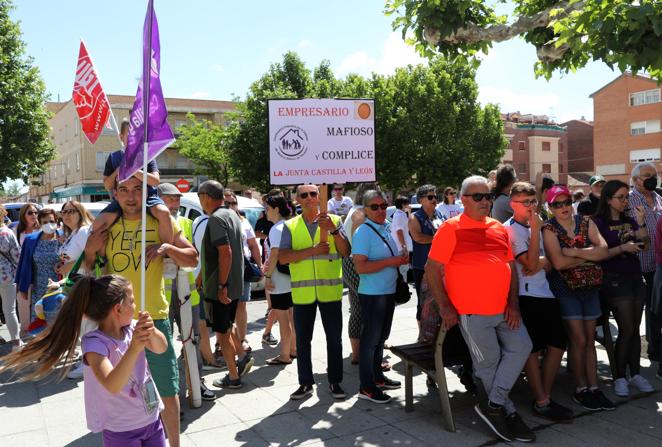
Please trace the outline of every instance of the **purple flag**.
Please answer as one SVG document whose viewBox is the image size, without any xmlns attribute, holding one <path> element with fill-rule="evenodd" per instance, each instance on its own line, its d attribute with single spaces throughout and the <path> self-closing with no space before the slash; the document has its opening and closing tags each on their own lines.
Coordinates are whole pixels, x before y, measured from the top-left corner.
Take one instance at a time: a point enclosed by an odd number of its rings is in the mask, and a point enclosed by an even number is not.
<svg viewBox="0 0 662 447">
<path fill-rule="evenodd" d="M 147 155 L 147 162 L 151 161 L 175 141 L 174 135 L 167 121 L 167 110 L 159 77 L 160 69 L 160 45 L 157 19 L 153 6 L 154 1 L 150 0 L 144 24 L 143 55 L 143 73 L 139 83 L 133 108 L 130 113 L 130 127 L 127 147 L 121 164 L 119 168 L 118 181 L 123 181 L 131 177 L 144 166 L 145 162 L 143 158 L 144 143 L 148 142 Z M 144 107 L 146 100 L 148 113 L 145 120 Z M 144 79 L 148 79 L 148 85 L 144 84 Z M 147 137 L 145 140 L 145 129 L 147 129 Z"/>
</svg>

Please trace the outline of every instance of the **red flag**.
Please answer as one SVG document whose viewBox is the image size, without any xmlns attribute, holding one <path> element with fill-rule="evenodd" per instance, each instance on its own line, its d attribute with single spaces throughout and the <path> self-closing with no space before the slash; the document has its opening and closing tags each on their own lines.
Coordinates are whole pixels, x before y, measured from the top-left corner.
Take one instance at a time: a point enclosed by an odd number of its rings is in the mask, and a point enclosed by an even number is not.
<svg viewBox="0 0 662 447">
<path fill-rule="evenodd" d="M 102 132 L 108 121 L 111 115 L 110 105 L 101 85 L 91 59 L 83 42 L 81 39 L 78 61 L 73 89 L 72 98 L 76 107 L 83 131 L 90 143 L 94 144 Z"/>
</svg>

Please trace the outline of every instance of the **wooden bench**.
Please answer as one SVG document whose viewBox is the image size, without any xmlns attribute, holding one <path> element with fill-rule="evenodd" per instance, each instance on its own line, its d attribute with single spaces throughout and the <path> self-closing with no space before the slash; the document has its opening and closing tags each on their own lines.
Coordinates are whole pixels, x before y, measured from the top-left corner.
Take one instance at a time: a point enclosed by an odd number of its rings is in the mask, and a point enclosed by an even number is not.
<svg viewBox="0 0 662 447">
<path fill-rule="evenodd" d="M 409 412 L 413 411 L 413 367 L 418 368 L 435 380 L 441 402 L 443 423 L 446 430 L 456 432 L 448 392 L 444 366 L 464 365 L 471 362 L 469 352 L 460 333 L 459 327 L 457 325 L 449 331 L 453 331 L 449 336 L 449 332 L 440 328 L 435 342 L 431 344 L 422 342 L 390 347 L 392 353 L 403 360 L 405 367 L 405 411 Z M 444 342 L 447 341 L 447 335 L 457 345 L 461 342 L 461 346 L 457 346 L 444 352 Z"/>
</svg>

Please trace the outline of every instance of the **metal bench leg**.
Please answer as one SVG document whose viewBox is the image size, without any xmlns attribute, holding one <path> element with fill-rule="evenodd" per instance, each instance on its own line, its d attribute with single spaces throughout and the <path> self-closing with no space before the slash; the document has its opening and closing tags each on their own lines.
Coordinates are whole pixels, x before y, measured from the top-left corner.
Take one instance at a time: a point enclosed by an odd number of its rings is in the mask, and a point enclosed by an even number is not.
<svg viewBox="0 0 662 447">
<path fill-rule="evenodd" d="M 413 367 L 411 363 L 405 360 L 405 412 L 411 412 L 414 410 L 413 405 Z"/>
<path fill-rule="evenodd" d="M 445 369 L 442 367 L 435 370 L 435 377 L 441 402 L 443 423 L 447 431 L 454 432 L 456 431 L 449 398 L 445 373 Z"/>
</svg>

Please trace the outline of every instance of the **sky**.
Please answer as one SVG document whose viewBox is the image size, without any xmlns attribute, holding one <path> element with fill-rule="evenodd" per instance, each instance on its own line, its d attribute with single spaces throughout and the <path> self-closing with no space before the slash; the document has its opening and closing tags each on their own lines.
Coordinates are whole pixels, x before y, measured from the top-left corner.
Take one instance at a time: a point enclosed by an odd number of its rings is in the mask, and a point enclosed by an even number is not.
<svg viewBox="0 0 662 447">
<path fill-rule="evenodd" d="M 222 0 L 155 0 L 161 40 L 161 82 L 166 97 L 230 100 L 235 97 L 244 98 L 251 83 L 265 73 L 270 64 L 281 61 L 284 53 L 290 50 L 296 51 L 310 69 L 314 68 L 324 59 L 328 59 L 335 74 L 341 78 L 352 72 L 368 76 L 372 71 L 390 75 L 396 67 L 425 62 L 402 40 L 400 31 L 394 32 L 391 25 L 393 18 L 384 15 L 384 0 L 360 0 L 308 1 L 296 0 L 233 2 Z M 19 21 L 28 52 L 40 70 L 52 99 L 64 101 L 70 98 L 80 39 L 84 39 L 107 94 L 134 95 L 141 69 L 142 32 L 147 0 L 117 0 L 110 2 L 71 0 L 14 0 L 15 8 L 9 16 Z M 550 82 L 534 77 L 535 50 L 519 39 L 495 45 L 486 57 L 477 73 L 480 102 L 499 104 L 503 112 L 547 114 L 560 123 L 575 118 L 593 119 L 593 107 L 589 95 L 619 75 L 601 63 L 593 63 L 577 73 L 554 77 Z"/>
</svg>

